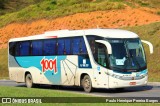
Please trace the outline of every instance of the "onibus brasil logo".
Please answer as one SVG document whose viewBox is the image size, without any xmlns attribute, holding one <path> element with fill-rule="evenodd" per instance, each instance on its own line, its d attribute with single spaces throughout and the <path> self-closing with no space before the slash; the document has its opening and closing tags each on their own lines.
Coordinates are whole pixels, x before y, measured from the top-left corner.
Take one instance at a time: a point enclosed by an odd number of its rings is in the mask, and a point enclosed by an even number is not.
<svg viewBox="0 0 160 106">
<path fill-rule="evenodd" d="M 42 67 L 42 72 L 45 73 L 47 71 L 54 71 L 54 75 L 55 74 L 58 72 L 57 69 L 57 58 L 53 59 L 47 59 L 44 57 L 40 62 L 40 63 Z"/>
</svg>

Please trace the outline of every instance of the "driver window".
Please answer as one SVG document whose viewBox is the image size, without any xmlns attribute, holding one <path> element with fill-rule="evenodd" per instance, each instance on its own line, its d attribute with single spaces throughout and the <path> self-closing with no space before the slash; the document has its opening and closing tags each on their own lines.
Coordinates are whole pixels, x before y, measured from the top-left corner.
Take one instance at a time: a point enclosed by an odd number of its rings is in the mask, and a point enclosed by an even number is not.
<svg viewBox="0 0 160 106">
<path fill-rule="evenodd" d="M 107 54 L 107 49 L 105 45 L 100 43 L 95 43 L 95 45 L 96 49 L 94 55 L 95 61 L 99 64 L 104 67 L 108 67 L 108 63 Z"/>
</svg>

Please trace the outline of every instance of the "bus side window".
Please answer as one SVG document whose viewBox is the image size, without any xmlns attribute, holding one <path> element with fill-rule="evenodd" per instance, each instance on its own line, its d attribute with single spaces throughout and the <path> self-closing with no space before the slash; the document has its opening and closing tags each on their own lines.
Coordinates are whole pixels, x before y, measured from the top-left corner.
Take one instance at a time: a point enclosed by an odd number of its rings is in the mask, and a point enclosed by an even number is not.
<svg viewBox="0 0 160 106">
<path fill-rule="evenodd" d="M 10 42 L 9 45 L 9 54 L 13 56 L 15 56 L 15 54 L 16 42 Z"/>
<path fill-rule="evenodd" d="M 83 54 L 87 54 L 87 51 L 85 43 L 83 37 L 75 37 L 77 38 L 73 38 L 73 42 L 72 46 L 73 44 L 72 50 L 73 48 L 73 55 L 77 54 L 81 54 L 79 55 Z"/>
<path fill-rule="evenodd" d="M 96 51 L 94 55 L 95 61 L 99 64 L 104 67 L 107 67 L 108 69 L 109 65 L 107 57 L 107 49 L 105 45 L 104 44 L 96 43 L 95 44 L 96 50 L 94 51 Z"/>
<path fill-rule="evenodd" d="M 49 39 L 45 40 L 44 41 L 43 49 L 44 55 L 55 55 L 56 53 L 56 40 L 54 39 L 50 39 L 48 40 Z"/>
<path fill-rule="evenodd" d="M 94 55 L 95 53 L 95 40 L 90 40 L 89 44 L 90 43 L 91 50 Z"/>
<path fill-rule="evenodd" d="M 83 38 L 81 38 L 80 43 L 80 53 L 83 54 L 87 54 L 87 51 L 85 43 Z"/>
<path fill-rule="evenodd" d="M 76 37 L 74 38 L 73 39 L 72 47 L 73 51 L 73 55 L 79 54 L 80 52 L 80 47 L 79 49 L 80 43 L 80 37 Z"/>
<path fill-rule="evenodd" d="M 35 56 L 41 56 L 42 55 L 42 51 L 43 45 L 41 44 L 43 44 L 42 40 L 38 40 L 36 41 L 32 41 L 32 48 L 31 52 L 32 50 L 32 55 Z"/>
<path fill-rule="evenodd" d="M 15 52 L 15 56 L 20 56 L 20 42 L 18 42 L 16 43 Z"/>
<path fill-rule="evenodd" d="M 20 55 L 23 56 L 29 56 L 30 54 L 30 42 L 28 41 L 24 41 L 26 42 L 21 42 L 20 48 L 21 47 L 20 51 Z"/>
<path fill-rule="evenodd" d="M 71 54 L 71 39 L 69 38 L 67 39 L 65 39 L 65 45 L 64 50 L 64 54 L 68 54 L 67 55 Z"/>
<path fill-rule="evenodd" d="M 64 51 L 65 47 L 64 49 L 65 45 L 64 39 L 58 39 L 58 43 L 57 41 L 58 45 L 58 51 L 57 49 L 58 55 L 62 55 L 65 54 Z"/>
</svg>

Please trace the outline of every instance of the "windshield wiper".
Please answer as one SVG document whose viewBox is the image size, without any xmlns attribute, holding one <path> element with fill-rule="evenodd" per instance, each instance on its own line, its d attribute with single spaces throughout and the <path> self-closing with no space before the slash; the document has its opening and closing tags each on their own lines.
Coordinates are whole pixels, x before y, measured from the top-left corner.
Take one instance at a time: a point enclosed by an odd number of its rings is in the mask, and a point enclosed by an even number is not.
<svg viewBox="0 0 160 106">
<path fill-rule="evenodd" d="M 126 60 L 127 62 L 129 58 L 129 62 L 131 58 L 130 59 L 130 55 L 129 50 L 127 45 L 127 41 L 125 39 L 124 44 L 127 56 L 126 54 L 126 57 L 127 59 Z M 127 65 L 125 63 L 124 66 L 126 70 Z"/>
<path fill-rule="evenodd" d="M 111 67 L 114 71 L 114 68 L 117 70 L 118 69 L 119 70 L 123 70 L 121 71 L 126 72 L 124 68 L 117 67 Z"/>
<path fill-rule="evenodd" d="M 141 67 L 139 63 L 136 58 L 134 59 L 132 55 L 131 57 L 133 62 L 133 58 L 140 69 L 140 67 Z"/>
</svg>

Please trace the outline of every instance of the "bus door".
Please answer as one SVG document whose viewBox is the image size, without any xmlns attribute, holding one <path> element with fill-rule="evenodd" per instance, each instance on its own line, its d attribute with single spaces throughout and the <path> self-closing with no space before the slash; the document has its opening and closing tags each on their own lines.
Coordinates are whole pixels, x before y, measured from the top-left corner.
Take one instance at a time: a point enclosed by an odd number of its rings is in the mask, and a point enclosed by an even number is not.
<svg viewBox="0 0 160 106">
<path fill-rule="evenodd" d="M 103 44 L 99 42 L 96 42 L 95 45 L 95 50 L 96 48 L 94 55 L 93 53 L 96 62 L 98 63 L 98 66 L 97 66 L 95 71 L 94 72 L 95 77 L 97 80 L 97 86 L 102 87 L 108 87 L 108 79 L 109 77 L 105 74 L 109 71 L 108 70 L 107 68 L 109 67 L 108 60 L 108 54 L 107 47 Z"/>
</svg>

